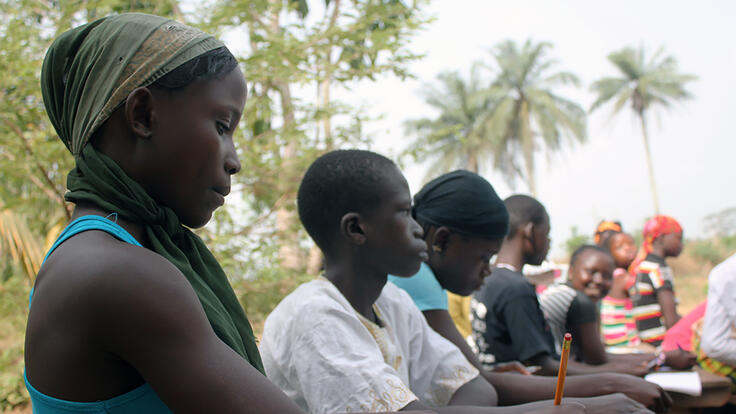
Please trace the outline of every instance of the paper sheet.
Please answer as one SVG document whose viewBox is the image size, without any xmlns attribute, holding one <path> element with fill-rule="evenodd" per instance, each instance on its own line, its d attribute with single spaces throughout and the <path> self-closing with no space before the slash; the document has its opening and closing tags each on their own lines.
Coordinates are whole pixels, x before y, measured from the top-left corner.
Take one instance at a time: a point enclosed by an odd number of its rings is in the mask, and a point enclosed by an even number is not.
<svg viewBox="0 0 736 414">
<path fill-rule="evenodd" d="M 702 386 L 700 378 L 697 372 L 656 372 L 645 375 L 644 379 L 659 385 L 662 388 L 667 391 L 679 392 L 693 396 L 700 396 L 702 393 Z"/>
</svg>

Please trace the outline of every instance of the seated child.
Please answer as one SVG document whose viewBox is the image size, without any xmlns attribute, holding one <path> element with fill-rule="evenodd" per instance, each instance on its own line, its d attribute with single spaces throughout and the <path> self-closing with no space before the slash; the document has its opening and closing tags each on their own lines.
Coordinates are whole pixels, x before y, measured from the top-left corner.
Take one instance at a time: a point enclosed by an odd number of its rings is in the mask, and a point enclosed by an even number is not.
<svg viewBox="0 0 736 414">
<path fill-rule="evenodd" d="M 489 365 L 485 361 L 481 362 L 466 341 L 451 317 L 452 309 L 451 295 L 460 298 L 466 298 L 483 283 L 484 279 L 490 276 L 490 260 L 498 251 L 508 230 L 508 213 L 506 207 L 489 182 L 477 174 L 462 169 L 439 176 L 428 183 L 414 196 L 413 216 L 424 230 L 424 239 L 427 244 L 429 258 L 415 275 L 408 277 L 389 276 L 389 281 L 406 290 L 433 329 L 458 347 L 468 359 L 498 391 L 500 403 L 521 403 L 553 397 L 555 378 L 500 375 L 488 371 Z M 642 390 L 648 389 L 649 398 L 655 398 L 660 394 L 651 384 L 631 376 L 604 374 L 569 377 L 565 386 L 565 395 L 582 397 L 602 394 L 604 389 L 600 384 L 610 381 L 616 382 L 615 388 L 619 390 L 638 388 Z M 653 403 L 653 399 L 645 399 L 640 395 L 628 395 L 648 405 Z M 498 364 L 493 364 L 492 368 L 497 371 Z"/>
<path fill-rule="evenodd" d="M 540 372 L 544 375 L 555 375 L 560 364 L 555 340 L 545 319 L 533 286 L 521 274 L 523 264 L 540 264 L 546 256 L 549 246 L 550 221 L 544 206 L 534 198 L 523 195 L 515 195 L 504 200 L 510 216 L 509 230 L 497 258 L 493 277 L 487 278 L 481 290 L 474 294 L 473 323 L 474 337 L 481 353 L 493 354 L 499 361 L 517 360 L 533 365 L 541 366 Z M 568 364 L 568 373 L 574 374 L 606 372 L 607 368 L 571 360 Z"/>
<path fill-rule="evenodd" d="M 667 329 L 673 326 L 681 317 L 677 314 L 674 287 L 674 280 L 672 271 L 665 261 L 665 257 L 676 257 L 681 253 L 683 232 L 679 223 L 669 216 L 659 215 L 646 222 L 643 231 L 644 240 L 637 257 L 630 267 L 630 273 L 636 278 L 634 283 L 629 289 L 629 295 L 633 304 L 633 313 L 641 341 L 656 346 L 660 345 Z"/>
<path fill-rule="evenodd" d="M 411 216 L 411 199 L 407 183 L 398 168 L 387 158 L 367 151 L 332 151 L 317 159 L 308 169 L 298 190 L 298 209 L 301 222 L 325 255 L 324 276 L 299 287 L 282 301 L 266 319 L 261 347 L 264 365 L 269 378 L 300 406 L 313 413 L 378 410 L 424 409 L 431 406 L 439 413 L 525 412 L 540 406 L 554 412 L 550 402 L 498 409 L 496 391 L 465 358 L 458 348 L 431 329 L 408 295 L 396 286 L 386 283 L 388 274 L 407 276 L 415 274 L 428 255 L 422 229 Z M 640 412 L 642 406 L 620 394 L 584 400 L 587 407 L 618 400 L 605 409 Z"/>
<path fill-rule="evenodd" d="M 642 375 L 648 372 L 647 364 L 653 360 L 653 356 L 649 354 L 612 355 L 607 353 L 601 341 L 598 326 L 597 304 L 611 286 L 614 261 L 610 254 L 603 248 L 593 245 L 583 245 L 574 252 L 570 261 L 569 279 L 567 283 L 551 287 L 540 296 L 540 302 L 547 321 L 550 325 L 554 336 L 561 339 L 565 332 L 570 332 L 575 339 L 572 345 L 571 358 L 612 371 Z M 681 363 L 675 367 L 684 369 L 692 366 L 692 361 L 684 366 L 673 354 L 672 363 Z"/>
<path fill-rule="evenodd" d="M 601 326 L 605 346 L 637 346 L 640 342 L 632 312 L 633 306 L 628 294 L 628 285 L 632 279 L 627 270 L 636 257 L 636 248 L 633 238 L 627 233 L 620 232 L 611 235 L 603 245 L 613 257 L 616 268 L 613 274 L 613 282 L 608 295 L 602 299 L 600 312 Z"/>
<path fill-rule="evenodd" d="M 298 407 L 265 377 L 256 343 L 248 320 L 219 263 L 200 238 L 189 229 L 205 226 L 230 190 L 231 176 L 242 168 L 233 141 L 246 100 L 246 82 L 234 56 L 213 36 L 166 18 L 138 13 L 125 13 L 105 17 L 64 32 L 50 45 L 41 70 L 41 88 L 45 109 L 60 139 L 75 158 L 76 167 L 68 173 L 65 200 L 75 204 L 72 220 L 47 253 L 32 290 L 25 342 L 25 381 L 35 413 L 146 413 L 201 412 L 301 413 Z"/>
</svg>

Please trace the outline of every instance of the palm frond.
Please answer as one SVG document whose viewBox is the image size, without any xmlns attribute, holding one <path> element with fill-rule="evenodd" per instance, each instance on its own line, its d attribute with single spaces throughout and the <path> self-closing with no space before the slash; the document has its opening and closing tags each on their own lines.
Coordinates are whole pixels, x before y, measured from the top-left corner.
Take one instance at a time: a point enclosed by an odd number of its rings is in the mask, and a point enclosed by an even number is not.
<svg viewBox="0 0 736 414">
<path fill-rule="evenodd" d="M 598 95 L 596 99 L 589 109 L 589 112 L 591 112 L 609 101 L 618 94 L 623 93 L 624 89 L 628 87 L 629 80 L 620 78 L 609 78 L 600 79 L 592 84 L 590 89 Z"/>
<path fill-rule="evenodd" d="M 23 219 L 11 210 L 4 209 L 0 211 L 0 255 L 11 258 L 20 268 L 29 280 L 33 280 L 40 269 L 43 253 L 41 244 L 37 237 L 31 232 Z"/>
</svg>

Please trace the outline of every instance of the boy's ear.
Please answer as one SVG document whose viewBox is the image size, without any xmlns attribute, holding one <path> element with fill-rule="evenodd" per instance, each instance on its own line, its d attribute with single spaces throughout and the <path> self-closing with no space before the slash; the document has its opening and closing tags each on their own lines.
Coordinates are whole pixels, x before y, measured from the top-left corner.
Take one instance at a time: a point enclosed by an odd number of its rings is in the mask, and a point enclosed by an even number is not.
<svg viewBox="0 0 736 414">
<path fill-rule="evenodd" d="M 361 222 L 360 214 L 353 212 L 345 214 L 341 219 L 340 226 L 340 232 L 343 237 L 350 242 L 357 245 L 362 245 L 367 240 Z"/>
<path fill-rule="evenodd" d="M 152 126 L 154 98 L 149 88 L 144 87 L 140 87 L 135 89 L 129 94 L 124 106 L 125 115 L 127 124 L 135 135 L 144 139 L 150 139 L 152 135 Z"/>
<path fill-rule="evenodd" d="M 524 225 L 523 230 L 523 234 L 525 239 L 529 240 L 533 240 L 533 231 L 534 223 L 532 222 L 528 222 Z"/>
<path fill-rule="evenodd" d="M 441 253 L 445 251 L 449 242 L 450 237 L 452 232 L 448 227 L 443 226 L 436 228 L 436 229 L 430 241 L 430 248 L 437 253 Z"/>
</svg>

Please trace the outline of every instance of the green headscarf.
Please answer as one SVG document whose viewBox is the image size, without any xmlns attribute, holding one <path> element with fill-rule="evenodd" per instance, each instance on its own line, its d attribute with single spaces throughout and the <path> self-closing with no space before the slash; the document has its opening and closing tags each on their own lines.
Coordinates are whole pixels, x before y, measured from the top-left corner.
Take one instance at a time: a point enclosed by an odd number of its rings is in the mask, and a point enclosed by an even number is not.
<svg viewBox="0 0 736 414">
<path fill-rule="evenodd" d="M 151 249 L 171 262 L 184 274 L 196 293 L 212 327 L 219 338 L 263 373 L 263 367 L 250 324 L 221 267 L 200 238 L 182 225 L 173 210 L 159 205 L 111 159 L 87 144 L 92 134 L 127 98 L 128 94 L 137 87 L 149 85 L 167 73 L 191 59 L 223 44 L 201 31 L 161 17 L 141 14 L 122 14 L 101 19 L 65 32 L 50 47 L 43 64 L 41 85 L 47 112 L 60 138 L 75 156 L 76 166 L 68 175 L 66 200 L 75 203 L 82 201 L 90 202 L 127 220 L 142 224 Z"/>
</svg>

